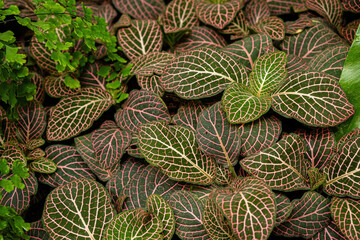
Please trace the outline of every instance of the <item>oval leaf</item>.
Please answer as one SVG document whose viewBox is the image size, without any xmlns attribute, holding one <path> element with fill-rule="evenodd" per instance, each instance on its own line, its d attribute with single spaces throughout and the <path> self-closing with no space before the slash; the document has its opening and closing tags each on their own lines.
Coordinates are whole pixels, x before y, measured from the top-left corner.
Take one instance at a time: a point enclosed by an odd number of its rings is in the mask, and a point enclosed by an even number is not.
<svg viewBox="0 0 360 240">
<path fill-rule="evenodd" d="M 195 1 L 191 0 L 173 0 L 168 4 L 164 13 L 162 21 L 165 33 L 172 33 L 192 29 L 198 22 L 195 11 Z"/>
<path fill-rule="evenodd" d="M 39 158 L 41 159 L 37 159 L 29 164 L 29 169 L 35 172 L 44 173 L 50 174 L 55 172 L 57 170 L 57 166 L 56 165 L 52 160 L 45 158 Z"/>
<path fill-rule="evenodd" d="M 162 13 L 165 8 L 165 4 L 163 0 L 112 0 L 112 2 L 117 10 L 118 10 L 122 13 L 127 14 L 131 16 L 136 19 L 157 19 L 160 14 Z"/>
</svg>

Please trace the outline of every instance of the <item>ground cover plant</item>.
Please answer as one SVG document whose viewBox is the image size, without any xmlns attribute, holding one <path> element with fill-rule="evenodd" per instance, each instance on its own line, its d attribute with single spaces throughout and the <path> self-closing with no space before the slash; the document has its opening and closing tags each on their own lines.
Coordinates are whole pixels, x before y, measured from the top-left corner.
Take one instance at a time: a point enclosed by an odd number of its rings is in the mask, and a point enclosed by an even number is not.
<svg viewBox="0 0 360 240">
<path fill-rule="evenodd" d="M 0 94 L 1 98 L 0 221 L 0 239 L 182 239 L 186 240 L 225 239 L 343 239 L 360 240 L 360 120 L 359 79 L 360 4 L 353 0 L 266 0 L 114 0 L 110 1 L 0 0 Z"/>
</svg>

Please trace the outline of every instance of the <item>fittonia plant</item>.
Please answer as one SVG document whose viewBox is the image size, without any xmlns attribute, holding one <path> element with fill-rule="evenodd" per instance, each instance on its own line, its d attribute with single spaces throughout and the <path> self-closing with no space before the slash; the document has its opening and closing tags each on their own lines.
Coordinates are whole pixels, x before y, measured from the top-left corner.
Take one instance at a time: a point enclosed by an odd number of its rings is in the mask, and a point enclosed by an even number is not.
<svg viewBox="0 0 360 240">
<path fill-rule="evenodd" d="M 25 187 L 11 192 L 2 191 L 1 204 L 12 208 L 31 223 L 32 229 L 26 233 L 33 239 L 89 239 L 93 240 L 128 239 L 241 240 L 295 238 L 318 240 L 331 239 L 360 240 L 360 135 L 358 115 L 359 109 L 357 59 L 360 33 L 355 34 L 358 25 L 359 3 L 349 0 L 316 1 L 250 0 L 169 0 L 55 1 L 51 0 L 15 1 L 5 0 L 5 8 L 20 9 L 18 22 L 32 30 L 27 35 L 18 34 L 19 51 L 26 54 L 28 77 L 37 89 L 32 101 L 14 108 L 18 119 L 11 119 L 2 108 L 2 156 L 10 165 L 20 162 L 28 166 L 30 175 L 22 181 Z M 0 56 L 8 56 L 7 46 L 15 48 L 9 33 L 0 33 Z M 8 172 L 0 177 L 3 184 L 16 178 Z M 4 102 L 9 102 L 5 94 L 1 94 Z"/>
</svg>

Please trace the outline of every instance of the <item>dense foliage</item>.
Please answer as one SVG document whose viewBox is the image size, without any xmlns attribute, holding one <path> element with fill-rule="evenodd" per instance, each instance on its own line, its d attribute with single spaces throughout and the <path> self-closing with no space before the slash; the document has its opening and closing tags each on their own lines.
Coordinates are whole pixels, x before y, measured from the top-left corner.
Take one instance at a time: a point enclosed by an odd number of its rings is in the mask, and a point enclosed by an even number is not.
<svg viewBox="0 0 360 240">
<path fill-rule="evenodd" d="M 356 0 L 176 0 L 169 1 L 157 0 L 67 1 L 63 0 L 0 0 L 0 26 L 8 29 L 0 32 L 0 88 L 2 125 L 0 171 L 0 231 L 3 239 L 183 239 L 187 240 L 224 239 L 279 239 L 283 237 L 318 240 L 329 239 L 360 239 L 360 131 L 359 72 L 360 30 L 356 33 L 360 20 L 360 6 Z"/>
</svg>

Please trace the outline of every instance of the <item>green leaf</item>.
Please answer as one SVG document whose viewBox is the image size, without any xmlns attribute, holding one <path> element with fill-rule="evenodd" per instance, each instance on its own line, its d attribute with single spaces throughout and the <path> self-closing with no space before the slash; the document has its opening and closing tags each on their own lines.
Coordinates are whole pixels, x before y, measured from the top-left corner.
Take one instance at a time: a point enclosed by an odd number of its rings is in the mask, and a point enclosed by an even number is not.
<svg viewBox="0 0 360 240">
<path fill-rule="evenodd" d="M 75 89 L 80 88 L 80 81 L 68 75 L 66 75 L 64 79 L 64 82 L 66 86 L 72 89 Z"/>
<path fill-rule="evenodd" d="M 172 179 L 202 185 L 210 185 L 215 179 L 215 171 L 216 167 L 213 160 L 202 153 L 196 143 L 195 132 L 187 127 L 179 126 L 167 126 L 165 122 L 150 122 L 152 123 L 142 124 L 139 129 L 139 133 L 138 144 L 142 153 L 150 164 L 158 167 Z"/>
<path fill-rule="evenodd" d="M 321 127 L 334 126 L 348 119 L 354 112 L 354 108 L 348 101 L 344 92 L 341 88 L 338 82 L 328 75 L 323 73 L 311 72 L 302 72 L 292 74 L 286 79 L 284 84 L 272 95 L 273 102 L 272 109 L 276 112 L 286 117 L 295 119 L 307 125 Z"/>
<path fill-rule="evenodd" d="M 173 211 L 171 207 L 167 201 L 162 197 L 161 196 L 156 194 L 151 194 L 147 199 L 147 208 L 149 212 L 154 214 L 162 223 L 163 228 L 163 232 L 162 233 L 164 237 L 164 240 L 171 240 L 173 235 L 175 231 L 175 220 Z"/>
<path fill-rule="evenodd" d="M 1 160 L 0 158 L 0 171 L 2 175 L 6 175 L 9 174 L 10 170 L 10 168 L 8 164 L 6 159 L 2 158 Z"/>
<path fill-rule="evenodd" d="M 25 164 L 24 164 L 22 160 L 15 160 L 15 161 L 12 166 L 12 173 L 17 175 L 22 178 L 25 179 L 29 177 L 28 169 Z"/>
<path fill-rule="evenodd" d="M 47 139 L 51 141 L 59 141 L 67 139 L 77 135 L 81 132 L 90 128 L 94 121 L 100 117 L 113 103 L 113 100 L 110 94 L 99 88 L 84 88 L 79 95 L 63 98 L 58 104 L 53 107 L 50 113 L 50 117 L 47 128 Z"/>
<path fill-rule="evenodd" d="M 117 239 L 139 239 L 137 240 L 145 239 L 154 240 L 163 239 L 162 230 L 163 232 L 163 226 L 161 221 L 154 215 L 148 212 L 144 209 L 136 209 L 122 212 L 114 218 L 112 222 L 107 227 L 104 239 L 108 240 Z"/>
<path fill-rule="evenodd" d="M 360 221 L 359 217 L 360 211 L 360 200 L 355 200 L 348 198 L 343 198 L 333 197 L 331 203 L 331 214 L 336 224 L 344 235 L 349 239 L 353 240 L 360 239 Z"/>
<path fill-rule="evenodd" d="M 118 79 L 110 83 L 106 84 L 106 88 L 113 89 L 118 89 L 121 85 L 120 81 Z"/>
<path fill-rule="evenodd" d="M 7 45 L 6 46 L 6 56 L 5 54 L 6 61 L 7 61 L 11 63 L 15 63 L 24 64 L 26 61 L 26 55 L 24 54 L 18 54 L 19 47 L 11 47 Z"/>
<path fill-rule="evenodd" d="M 245 158 L 240 161 L 241 167 L 249 173 L 263 180 L 273 189 L 284 191 L 306 190 L 310 189 L 307 178 L 306 171 L 310 165 L 309 161 L 303 157 L 305 150 L 304 144 L 301 138 L 295 134 L 290 134 L 285 136 L 278 142 L 272 146 L 254 155 Z"/>
<path fill-rule="evenodd" d="M 265 182 L 254 177 L 238 177 L 228 188 L 216 191 L 213 197 L 214 200 L 225 216 L 235 236 L 239 239 L 249 240 L 258 239 L 264 240 L 268 238 L 274 226 L 276 217 L 276 208 L 275 195 L 265 183 Z"/>
<path fill-rule="evenodd" d="M 106 78 L 109 76 L 111 70 L 111 66 L 101 66 L 99 71 L 96 73 L 100 76 Z"/>
<path fill-rule="evenodd" d="M 13 191 L 15 187 L 12 181 L 7 179 L 1 179 L 0 181 L 0 185 L 4 190 L 8 192 L 12 192 Z"/>
<path fill-rule="evenodd" d="M 14 42 L 17 39 L 14 36 L 14 32 L 13 32 L 9 30 L 8 31 L 1 33 L 0 34 L 0 41 L 1 41 L 5 42 L 9 44 Z"/>
<path fill-rule="evenodd" d="M 251 122 L 259 118 L 269 110 L 271 106 L 272 101 L 270 97 L 266 96 L 262 97 L 258 97 L 251 92 L 250 88 L 242 84 L 238 83 L 233 83 L 226 89 L 222 97 L 222 106 L 227 116 L 228 121 L 233 124 L 244 123 Z"/>
<path fill-rule="evenodd" d="M 252 71 L 249 76 L 249 82 L 252 93 L 256 96 L 260 97 L 264 96 L 268 96 L 272 93 L 277 89 L 278 89 L 281 84 L 287 75 L 287 71 L 285 67 L 287 62 L 286 59 L 286 53 L 278 51 L 264 55 L 257 59 L 255 63 Z"/>
<path fill-rule="evenodd" d="M 318 168 L 311 168 L 307 170 L 307 174 L 309 177 L 310 184 L 311 188 L 311 190 L 315 190 L 321 186 L 325 183 L 326 183 L 326 176 L 324 174 L 320 173 Z"/>
</svg>

